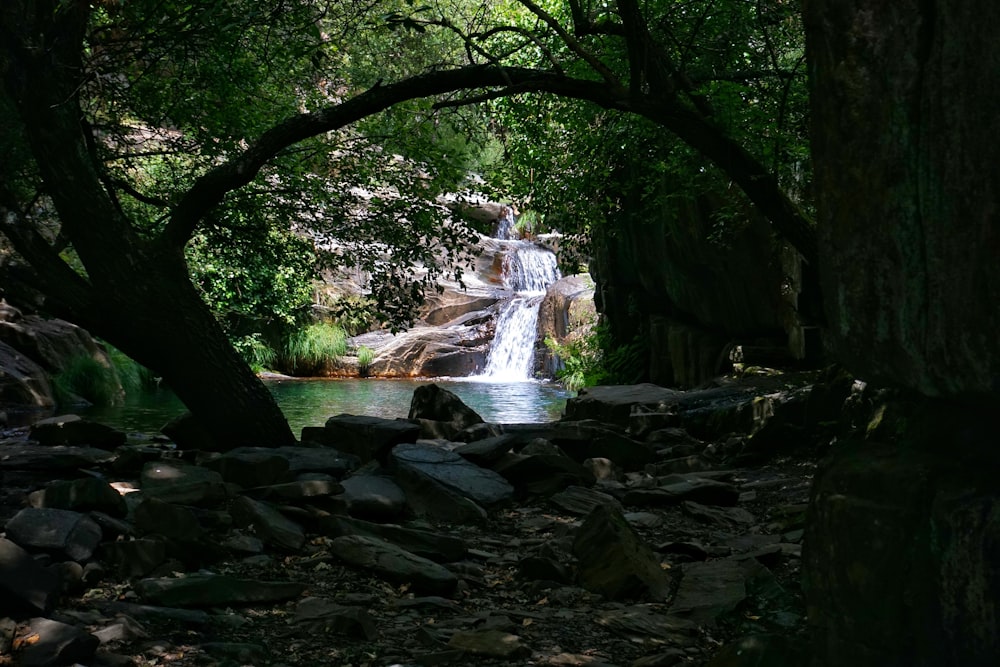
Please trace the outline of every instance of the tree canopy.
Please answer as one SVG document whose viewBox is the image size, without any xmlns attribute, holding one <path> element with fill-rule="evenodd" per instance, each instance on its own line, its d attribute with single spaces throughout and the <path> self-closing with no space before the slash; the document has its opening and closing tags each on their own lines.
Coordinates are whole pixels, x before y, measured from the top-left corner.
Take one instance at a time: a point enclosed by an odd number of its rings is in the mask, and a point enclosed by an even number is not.
<svg viewBox="0 0 1000 667">
<path fill-rule="evenodd" d="M 3 233 L 28 266 L 49 310 L 90 328 L 165 377 L 217 441 L 287 443 L 291 437 L 270 397 L 236 354 L 204 298 L 219 275 L 210 267 L 269 249 L 270 281 L 299 273 L 305 255 L 292 232 L 308 231 L 318 248 L 333 251 L 338 260 L 385 276 L 374 293 L 385 316 L 405 321 L 426 285 L 460 258 L 468 233 L 426 202 L 442 190 L 460 187 L 470 166 L 487 167 L 483 147 L 506 145 L 505 157 L 522 165 L 518 186 L 528 195 L 557 199 L 533 182 L 530 150 L 539 151 L 552 184 L 561 156 L 622 131 L 633 139 L 661 128 L 736 184 L 808 262 L 816 259 L 814 231 L 796 198 L 801 129 L 801 40 L 796 9 L 778 0 L 724 10 L 708 2 L 449 2 L 230 2 L 151 0 L 100 3 L 12 0 L 0 9 L 3 84 L 0 112 L 7 128 L 0 200 Z M 254 271 L 241 284 L 233 270 L 228 283 L 253 292 Z M 416 262 L 431 270 L 416 278 L 405 268 Z M 196 255 L 201 269 L 192 283 L 188 260 Z M 199 377 L 208 369 L 215 375 L 212 390 Z M 627 116 L 644 120 L 641 129 L 629 129 Z M 580 100 L 593 104 L 586 112 L 567 104 Z M 662 166 L 664 156 L 650 155 L 651 168 Z M 294 304 L 270 305 L 278 313 L 294 309 Z"/>
</svg>

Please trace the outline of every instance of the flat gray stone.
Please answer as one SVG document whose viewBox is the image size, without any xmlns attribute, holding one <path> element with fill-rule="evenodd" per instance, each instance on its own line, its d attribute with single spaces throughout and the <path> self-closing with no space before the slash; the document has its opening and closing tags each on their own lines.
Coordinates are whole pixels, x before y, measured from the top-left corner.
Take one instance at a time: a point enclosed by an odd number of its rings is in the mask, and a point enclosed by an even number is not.
<svg viewBox="0 0 1000 667">
<path fill-rule="evenodd" d="M 589 514 L 596 505 L 611 505 L 621 509 L 620 503 L 611 495 L 588 488 L 577 486 L 571 486 L 550 497 L 550 502 L 557 507 L 571 514 L 582 516 Z"/>
<path fill-rule="evenodd" d="M 50 667 L 54 665 L 69 665 L 79 663 L 89 663 L 100 643 L 98 638 L 81 628 L 45 618 L 31 618 L 17 654 L 17 664 L 23 667 Z"/>
<path fill-rule="evenodd" d="M 420 436 L 421 427 L 409 421 L 368 416 L 342 414 L 330 418 L 326 421 L 324 438 L 326 442 L 339 450 L 356 456 L 364 463 L 373 460 L 383 461 L 390 450 L 398 444 L 415 442 Z"/>
<path fill-rule="evenodd" d="M 186 507 L 166 502 L 154 497 L 143 500 L 134 510 L 133 519 L 137 531 L 142 535 L 158 534 L 167 537 L 182 543 L 191 543 L 196 542 L 204 536 L 205 532 L 193 511 Z"/>
<path fill-rule="evenodd" d="M 378 521 L 389 521 L 400 518 L 407 509 L 407 501 L 405 492 L 393 479 L 379 475 L 358 474 L 345 478 L 342 483 L 349 513 L 356 517 Z"/>
<path fill-rule="evenodd" d="M 252 526 L 256 534 L 266 543 L 290 551 L 299 551 L 305 543 L 305 534 L 301 526 L 287 518 L 276 509 L 266 503 L 241 496 L 231 504 L 230 511 L 238 524 L 242 526 Z"/>
<path fill-rule="evenodd" d="M 217 472 L 201 467 L 174 461 L 159 461 L 147 463 L 143 468 L 141 476 L 141 486 L 144 496 L 155 498 L 167 502 L 188 505 L 210 505 L 219 503 L 226 499 L 228 492 L 222 476 Z"/>
<path fill-rule="evenodd" d="M 353 637 L 371 642 L 378 637 L 378 631 L 374 619 L 365 609 L 354 606 L 344 606 L 326 598 L 308 597 L 301 600 L 296 607 L 293 620 L 296 626 L 307 623 L 321 631 Z"/>
<path fill-rule="evenodd" d="M 501 435 L 478 440 L 456 447 L 453 451 L 465 458 L 474 464 L 486 467 L 494 463 L 511 450 L 516 438 L 511 435 Z"/>
<path fill-rule="evenodd" d="M 229 605 L 284 601 L 297 597 L 306 589 L 307 585 L 293 582 L 269 582 L 206 574 L 195 574 L 177 578 L 165 578 L 143 579 L 136 583 L 134 589 L 141 599 L 154 604 L 170 607 L 223 607 Z"/>
<path fill-rule="evenodd" d="M 390 457 L 395 470 L 404 470 L 420 474 L 452 490 L 484 507 L 489 507 L 507 501 L 512 497 L 514 489 L 503 477 L 491 470 L 478 467 L 453 452 L 437 447 L 420 444 L 402 444 L 393 448 Z"/>
<path fill-rule="evenodd" d="M 448 643 L 449 647 L 478 655 L 503 659 L 525 658 L 531 655 L 531 649 L 522 643 L 519 636 L 496 630 L 473 630 L 456 632 L 450 639 Z"/>
<path fill-rule="evenodd" d="M 330 479 L 299 479 L 299 480 L 266 486 L 257 487 L 246 490 L 244 494 L 258 499 L 275 501 L 279 500 L 291 501 L 323 497 L 342 494 L 345 488 L 339 483 Z"/>
<path fill-rule="evenodd" d="M 29 553 L 13 542 L 7 539 L 0 538 L 0 617 L 9 616 L 21 616 L 35 614 L 47 614 L 54 604 L 59 594 L 60 582 L 56 574 L 39 564 Z"/>
<path fill-rule="evenodd" d="M 5 527 L 8 539 L 27 549 L 59 553 L 74 561 L 86 561 L 92 556 L 102 537 L 102 532 L 98 524 L 85 515 L 67 510 L 36 508 L 25 508 L 8 521 Z"/>
<path fill-rule="evenodd" d="M 330 545 L 331 552 L 340 559 L 353 566 L 368 570 L 394 583 L 401 584 L 407 583 L 411 584 L 415 592 L 449 596 L 455 592 L 458 580 L 454 574 L 442 566 L 430 560 L 416 555 L 385 541 L 371 537 L 355 535 L 334 538 Z"/>
<path fill-rule="evenodd" d="M 735 486 L 723 482 L 686 475 L 684 479 L 650 488 L 629 490 L 625 495 L 622 502 L 627 505 L 656 506 L 675 505 L 685 501 L 692 501 L 706 505 L 714 505 L 730 507 L 736 505 L 741 494 Z"/>
</svg>

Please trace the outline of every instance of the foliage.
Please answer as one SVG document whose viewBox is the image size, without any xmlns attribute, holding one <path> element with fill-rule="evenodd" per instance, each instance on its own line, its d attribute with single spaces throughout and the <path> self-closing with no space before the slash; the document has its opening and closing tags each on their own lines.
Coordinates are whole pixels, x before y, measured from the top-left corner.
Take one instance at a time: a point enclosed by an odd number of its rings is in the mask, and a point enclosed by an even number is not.
<svg viewBox="0 0 1000 667">
<path fill-rule="evenodd" d="M 303 371 L 308 373 L 322 367 L 325 363 L 338 359 L 347 352 L 347 336 L 343 329 L 328 323 L 315 323 L 292 333 L 286 340 L 281 355 L 281 364 L 293 372 Z"/>
<path fill-rule="evenodd" d="M 278 355 L 273 348 L 265 341 L 260 333 L 256 332 L 231 339 L 232 344 L 240 355 L 256 374 L 272 368 Z"/>
<path fill-rule="evenodd" d="M 357 350 L 357 355 L 359 374 L 363 377 L 367 377 L 370 371 L 371 364 L 373 363 L 375 356 L 375 351 L 371 348 L 365 345 L 360 345 Z"/>
<path fill-rule="evenodd" d="M 65 368 L 52 377 L 57 400 L 61 404 L 70 403 L 81 398 L 95 405 L 105 406 L 121 404 L 123 397 L 122 386 L 114 369 L 89 355 L 81 354 L 69 360 Z"/>
<path fill-rule="evenodd" d="M 582 330 L 561 344 L 550 336 L 545 339 L 545 345 L 558 359 L 561 366 L 556 375 L 566 388 L 575 391 L 585 387 L 603 384 L 631 384 L 644 373 L 649 351 L 647 342 L 638 337 L 624 345 L 617 345 L 606 323 L 601 322 L 596 325 Z"/>
<path fill-rule="evenodd" d="M 113 346 L 105 344 L 109 359 L 119 382 L 126 395 L 132 395 L 156 386 L 157 379 L 153 372 Z"/>
</svg>

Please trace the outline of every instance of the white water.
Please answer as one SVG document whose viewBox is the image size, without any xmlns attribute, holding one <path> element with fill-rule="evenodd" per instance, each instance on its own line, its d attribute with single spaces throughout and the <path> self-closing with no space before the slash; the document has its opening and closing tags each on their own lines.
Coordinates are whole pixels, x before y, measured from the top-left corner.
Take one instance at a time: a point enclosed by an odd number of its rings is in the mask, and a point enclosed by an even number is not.
<svg viewBox="0 0 1000 667">
<path fill-rule="evenodd" d="M 539 308 L 547 287 L 561 277 L 554 253 L 529 242 L 519 241 L 510 244 L 510 249 L 503 261 L 503 279 L 506 286 L 515 292 L 513 297 L 501 305 L 496 321 L 494 338 L 481 379 L 493 381 L 526 381 L 532 379 L 532 375 Z"/>
</svg>

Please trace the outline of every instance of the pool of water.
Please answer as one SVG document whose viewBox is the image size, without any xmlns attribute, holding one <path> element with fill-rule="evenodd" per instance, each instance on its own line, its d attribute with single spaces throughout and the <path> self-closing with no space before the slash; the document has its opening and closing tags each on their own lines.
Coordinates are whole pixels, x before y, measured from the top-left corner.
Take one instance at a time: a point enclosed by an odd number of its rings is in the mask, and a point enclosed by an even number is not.
<svg viewBox="0 0 1000 667">
<path fill-rule="evenodd" d="M 407 416 L 413 392 L 418 386 L 432 382 L 427 380 L 332 379 L 265 380 L 296 436 L 304 426 L 322 426 L 329 417 L 342 413 L 393 418 Z M 435 383 L 453 392 L 487 421 L 497 423 L 525 423 L 551 421 L 559 418 L 564 407 L 566 398 L 574 394 L 557 385 L 533 382 L 484 382 L 465 379 L 459 380 L 434 379 Z M 169 420 L 186 410 L 180 402 L 169 390 L 159 390 L 133 397 L 123 406 L 68 410 L 128 432 L 157 432 Z"/>
</svg>

